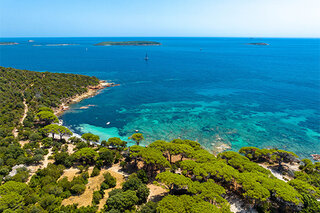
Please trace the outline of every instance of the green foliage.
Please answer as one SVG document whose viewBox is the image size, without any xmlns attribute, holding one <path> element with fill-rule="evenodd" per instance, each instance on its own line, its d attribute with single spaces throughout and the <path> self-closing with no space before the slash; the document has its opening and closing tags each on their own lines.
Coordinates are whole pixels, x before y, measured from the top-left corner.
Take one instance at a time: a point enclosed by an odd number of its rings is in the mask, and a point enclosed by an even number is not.
<svg viewBox="0 0 320 213">
<path fill-rule="evenodd" d="M 99 156 L 99 155 L 96 151 L 91 148 L 83 148 L 73 154 L 73 158 L 79 162 L 80 163 L 84 165 L 90 165 L 94 163 L 97 159 Z"/>
<path fill-rule="evenodd" d="M 227 163 L 233 167 L 241 172 L 258 172 L 262 173 L 266 175 L 271 175 L 271 172 L 268 170 L 262 167 L 257 164 L 252 162 L 247 158 L 235 152 L 229 151 L 221 153 L 218 156 L 219 158 L 226 159 Z"/>
<path fill-rule="evenodd" d="M 9 210 L 9 209 L 14 210 L 21 210 L 27 202 L 26 197 L 30 196 L 31 190 L 27 184 L 13 181 L 9 181 L 0 186 L 0 211 Z"/>
<path fill-rule="evenodd" d="M 254 147 L 242 147 L 239 151 L 239 153 L 241 153 L 251 160 L 255 161 L 264 162 L 264 161 L 271 162 L 275 162 L 279 164 L 279 168 L 281 171 L 281 163 L 284 162 L 288 163 L 296 161 L 298 157 L 295 153 L 286 151 L 285 150 L 271 149 L 261 149 Z"/>
<path fill-rule="evenodd" d="M 146 171 L 143 169 L 141 169 L 137 171 L 137 176 L 142 182 L 146 184 L 148 181 L 148 177 Z"/>
<path fill-rule="evenodd" d="M 119 138 L 115 137 L 110 137 L 112 138 L 109 138 L 107 143 L 104 145 L 106 145 L 110 146 L 115 147 L 119 150 L 123 150 L 126 146 L 127 142 L 123 141 Z"/>
<path fill-rule="evenodd" d="M 101 191 L 94 191 L 93 194 L 93 201 L 92 199 L 93 204 L 99 204 L 100 201 L 103 197 L 103 193 L 102 195 Z"/>
<path fill-rule="evenodd" d="M 25 98 L 30 111 L 38 112 L 38 108 L 42 106 L 52 107 L 56 107 L 60 105 L 62 100 L 78 94 L 81 94 L 87 91 L 86 87 L 90 85 L 97 85 L 99 81 L 97 78 L 80 75 L 59 73 L 37 72 L 0 67 L 0 109 L 2 109 L 0 116 L 0 126 L 13 127 L 17 125 L 24 111 L 23 98 Z M 51 110 L 46 109 L 49 113 Z"/>
<path fill-rule="evenodd" d="M 145 205 L 144 204 L 138 212 L 139 213 L 155 213 L 157 212 L 156 208 L 157 210 L 157 203 L 151 201 L 147 202 Z"/>
<path fill-rule="evenodd" d="M 77 144 L 81 142 L 82 142 L 81 138 L 74 136 L 70 137 L 68 140 L 70 143 Z"/>
<path fill-rule="evenodd" d="M 54 138 L 54 134 L 59 134 L 61 140 L 63 136 L 71 136 L 73 133 L 67 128 L 63 126 L 61 126 L 57 124 L 51 124 L 49 125 L 48 125 L 41 129 L 41 131 L 45 134 L 52 134 L 52 138 Z"/>
<path fill-rule="evenodd" d="M 303 198 L 304 208 L 299 212 L 306 213 L 316 213 L 320 211 L 320 202 L 316 200 L 313 196 L 306 194 L 302 194 Z"/>
<path fill-rule="evenodd" d="M 45 123 L 43 124 L 47 125 L 51 123 L 56 123 L 60 121 L 58 119 L 52 112 L 48 111 L 41 111 L 36 114 L 35 119 L 40 120 L 38 121 Z"/>
<path fill-rule="evenodd" d="M 81 138 L 85 140 L 86 141 L 88 142 L 86 143 L 98 142 L 100 139 L 101 138 L 97 135 L 95 135 L 91 133 L 86 133 L 82 135 Z"/>
<path fill-rule="evenodd" d="M 95 167 L 94 167 L 90 176 L 93 177 L 97 176 L 101 173 L 100 172 L 99 168 Z"/>
<path fill-rule="evenodd" d="M 188 189 L 186 190 L 194 195 L 198 195 L 198 197 L 202 198 L 202 199 L 211 203 L 215 203 L 215 204 L 220 206 L 225 206 L 229 203 L 221 196 L 226 193 L 225 189 L 221 186 L 217 184 L 212 180 L 209 180 L 206 182 L 201 183 L 196 181 L 189 184 Z"/>
<path fill-rule="evenodd" d="M 171 141 L 171 143 L 180 144 L 184 144 L 188 145 L 194 149 L 195 150 L 200 150 L 201 148 L 201 146 L 198 142 L 189 140 L 175 139 Z"/>
<path fill-rule="evenodd" d="M 183 157 L 190 157 L 193 152 L 194 151 L 192 147 L 186 144 L 172 143 L 168 143 L 167 146 L 167 150 L 170 156 L 170 161 L 171 163 L 171 159 L 172 155 L 179 155 L 179 153 L 182 157 L 181 158 L 182 161 Z"/>
<path fill-rule="evenodd" d="M 217 207 L 196 197 L 192 197 L 188 195 L 175 196 L 173 195 L 169 195 L 164 198 L 158 203 L 157 212 L 162 213 L 189 213 L 187 212 L 194 213 L 215 213 L 222 212 L 222 210 L 217 208 Z"/>
<path fill-rule="evenodd" d="M 192 183 L 191 179 L 186 177 L 182 175 L 177 174 L 166 171 L 166 172 L 159 173 L 156 177 L 156 179 L 163 183 L 171 190 L 176 190 L 180 189 L 187 188 L 188 185 Z"/>
<path fill-rule="evenodd" d="M 160 169 L 160 170 L 170 166 L 170 164 L 163 155 L 162 152 L 156 149 L 150 148 L 144 148 L 136 145 L 131 147 L 130 148 L 130 156 L 134 158 L 139 158 L 143 161 L 144 161 L 146 169 L 144 169 L 148 172 L 153 172 Z"/>
<path fill-rule="evenodd" d="M 316 198 L 320 198 L 320 190 L 317 188 L 302 180 L 296 179 L 294 179 L 290 181 L 289 180 L 288 184 L 293 187 L 299 192 L 302 194 L 308 194 L 315 197 Z"/>
<path fill-rule="evenodd" d="M 76 204 L 72 205 L 63 206 L 65 205 L 60 206 L 58 209 L 55 209 L 55 212 L 72 213 L 96 213 L 98 209 L 96 206 L 85 206 L 87 207 L 81 206 L 83 207 L 78 208 Z"/>
<path fill-rule="evenodd" d="M 196 162 L 203 163 L 213 161 L 217 158 L 206 150 L 202 149 L 199 150 L 197 150 L 192 153 L 192 158 L 195 159 Z"/>
<path fill-rule="evenodd" d="M 71 187 L 71 193 L 78 195 L 82 194 L 85 190 L 86 188 L 87 187 L 83 184 L 75 184 L 75 185 Z"/>
<path fill-rule="evenodd" d="M 114 196 L 114 195 L 119 193 L 124 191 L 121 189 L 114 189 L 112 190 L 108 193 L 109 197 Z"/>
<path fill-rule="evenodd" d="M 127 181 L 123 183 L 122 190 L 125 191 L 129 190 L 137 192 L 136 193 L 137 198 L 138 196 L 138 204 L 140 204 L 145 203 L 149 195 L 150 191 L 148 187 L 143 183 L 141 179 L 139 179 L 135 173 L 131 175 L 130 175 Z"/>
<path fill-rule="evenodd" d="M 44 209 L 50 212 L 51 211 L 52 211 L 61 204 L 61 199 L 59 198 L 57 198 L 53 195 L 44 195 L 44 197 L 43 195 L 39 201 L 40 206 Z"/>
<path fill-rule="evenodd" d="M 47 107 L 40 107 L 38 110 L 38 112 L 44 111 L 48 111 L 52 113 L 54 112 L 51 108 Z"/>
<path fill-rule="evenodd" d="M 136 203 L 138 203 L 138 197 L 136 196 L 136 192 L 129 190 L 128 191 L 120 192 L 108 198 L 106 204 L 106 210 L 108 211 L 112 209 L 119 210 L 117 211 L 123 212 L 127 210 L 133 210 Z"/>
<path fill-rule="evenodd" d="M 112 188 L 116 186 L 116 178 L 115 178 L 108 172 L 106 172 L 103 174 L 104 178 L 103 187 L 101 188 L 106 189 Z"/>
<path fill-rule="evenodd" d="M 150 191 L 146 184 L 142 184 L 137 188 L 136 192 L 136 196 L 137 196 L 139 200 L 138 199 L 138 204 L 141 204 L 146 202 L 148 197 L 150 193 Z"/>
<path fill-rule="evenodd" d="M 4 194 L 6 195 L 1 195 L 0 202 L 0 211 L 2 212 L 5 210 L 13 209 L 12 210 L 18 209 L 22 209 L 22 208 L 24 205 L 24 200 L 23 196 L 15 192 L 11 192 L 13 193 Z"/>
<path fill-rule="evenodd" d="M 142 140 L 144 140 L 144 136 L 140 133 L 135 133 L 129 138 L 136 142 L 136 145 L 139 145 Z"/>
<path fill-rule="evenodd" d="M 104 165 L 106 166 L 110 166 L 112 165 L 114 161 L 114 157 L 115 157 L 113 152 L 110 150 L 104 147 L 103 147 L 99 149 L 99 160 L 102 160 Z"/>
<path fill-rule="evenodd" d="M 61 164 L 68 168 L 72 166 L 73 164 L 73 156 L 68 156 L 70 155 L 66 152 L 59 152 L 54 155 L 54 159 L 56 164 Z"/>
<path fill-rule="evenodd" d="M 28 172 L 27 168 L 23 167 L 22 168 L 18 168 L 17 171 L 17 172 L 14 176 L 10 178 L 10 180 L 18 182 L 27 182 L 27 181 L 29 177 L 29 170 Z"/>
</svg>

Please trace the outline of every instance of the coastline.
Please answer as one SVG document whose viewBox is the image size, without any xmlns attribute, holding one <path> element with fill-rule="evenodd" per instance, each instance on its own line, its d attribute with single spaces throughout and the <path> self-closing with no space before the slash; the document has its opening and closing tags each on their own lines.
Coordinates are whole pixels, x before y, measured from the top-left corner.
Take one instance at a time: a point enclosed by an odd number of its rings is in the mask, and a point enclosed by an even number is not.
<svg viewBox="0 0 320 213">
<path fill-rule="evenodd" d="M 94 96 L 98 94 L 104 89 L 109 87 L 113 87 L 121 85 L 119 84 L 111 83 L 107 82 L 104 80 L 100 80 L 98 85 L 94 86 L 88 86 L 87 88 L 87 92 L 71 97 L 67 99 L 60 104 L 60 106 L 53 109 L 54 113 L 56 116 L 60 116 L 66 111 L 69 109 L 71 104 L 77 103 L 84 99 L 86 99 Z"/>
</svg>

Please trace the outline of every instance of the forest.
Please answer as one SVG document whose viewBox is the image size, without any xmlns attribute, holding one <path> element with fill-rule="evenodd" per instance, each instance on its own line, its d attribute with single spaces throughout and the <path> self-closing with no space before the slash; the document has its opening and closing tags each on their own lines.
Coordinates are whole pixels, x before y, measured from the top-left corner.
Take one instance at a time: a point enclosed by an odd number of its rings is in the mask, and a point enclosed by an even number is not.
<svg viewBox="0 0 320 213">
<path fill-rule="evenodd" d="M 135 133 L 126 141 L 113 137 L 106 140 L 100 140 L 99 136 L 91 133 L 85 133 L 80 137 L 76 136 L 67 128 L 59 124 L 59 119 L 52 110 L 66 99 L 85 92 L 88 86 L 98 85 L 98 78 L 79 75 L 43 72 L 36 72 L 0 67 L 0 105 L 1 109 L 0 120 L 0 212 L 47 212 L 72 213 L 97 212 L 120 213 L 124 212 L 153 213 L 209 213 L 214 212 L 228 213 L 232 211 L 235 200 L 242 203 L 242 207 L 245 212 L 301 212 L 305 213 L 320 212 L 320 162 L 313 162 L 308 159 L 301 159 L 294 153 L 277 149 L 260 149 L 256 147 L 243 147 L 238 152 L 227 151 L 214 155 L 202 147 L 198 142 L 180 138 L 170 141 L 158 140 L 146 145 L 142 143 L 145 139 L 142 133 Z M 22 120 L 26 104 L 28 108 L 27 116 Z M 136 145 L 127 147 L 128 140 L 134 141 Z M 282 179 L 274 174 L 281 174 Z M 12 131 L 16 128 L 17 134 Z"/>
</svg>

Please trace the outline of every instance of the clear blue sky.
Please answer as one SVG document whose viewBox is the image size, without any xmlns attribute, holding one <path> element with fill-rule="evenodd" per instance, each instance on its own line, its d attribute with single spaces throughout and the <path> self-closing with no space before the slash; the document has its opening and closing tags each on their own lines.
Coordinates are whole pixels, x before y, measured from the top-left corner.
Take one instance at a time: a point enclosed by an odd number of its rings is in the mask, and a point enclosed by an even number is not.
<svg viewBox="0 0 320 213">
<path fill-rule="evenodd" d="M 99 36 L 111 37 L 118 36 L 122 37 L 139 36 L 199 36 L 218 37 L 222 36 L 241 37 L 320 37 L 320 0 L 0 0 L 0 37 L 66 37 Z"/>
</svg>

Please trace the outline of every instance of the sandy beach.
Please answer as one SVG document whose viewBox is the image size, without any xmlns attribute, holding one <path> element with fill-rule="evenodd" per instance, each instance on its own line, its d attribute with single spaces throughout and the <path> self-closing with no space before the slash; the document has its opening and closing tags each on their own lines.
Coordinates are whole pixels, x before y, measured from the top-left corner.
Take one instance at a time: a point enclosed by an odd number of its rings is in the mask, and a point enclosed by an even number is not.
<svg viewBox="0 0 320 213">
<path fill-rule="evenodd" d="M 58 107 L 53 109 L 56 116 L 60 116 L 64 112 L 69 109 L 70 104 L 73 104 L 79 102 L 84 99 L 92 97 L 96 95 L 103 89 L 108 87 L 112 87 L 119 86 L 119 84 L 111 83 L 101 80 L 98 85 L 94 86 L 88 86 L 87 88 L 87 92 L 83 93 L 84 94 L 77 95 L 67 99 L 67 100 L 62 102 L 62 104 Z"/>
</svg>

